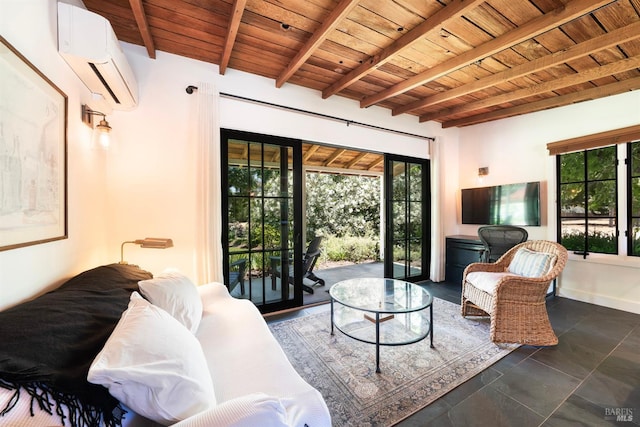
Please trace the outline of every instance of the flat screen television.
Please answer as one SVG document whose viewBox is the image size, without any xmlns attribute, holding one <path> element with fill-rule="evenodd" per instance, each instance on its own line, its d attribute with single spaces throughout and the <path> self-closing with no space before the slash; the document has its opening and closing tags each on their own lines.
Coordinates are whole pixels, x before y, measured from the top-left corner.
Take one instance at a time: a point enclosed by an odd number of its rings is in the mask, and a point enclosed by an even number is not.
<svg viewBox="0 0 640 427">
<path fill-rule="evenodd" d="M 540 182 L 529 182 L 488 187 L 461 189 L 462 198 L 461 202 L 462 224 L 497 225 L 534 226 L 541 226 L 540 189 Z"/>
</svg>

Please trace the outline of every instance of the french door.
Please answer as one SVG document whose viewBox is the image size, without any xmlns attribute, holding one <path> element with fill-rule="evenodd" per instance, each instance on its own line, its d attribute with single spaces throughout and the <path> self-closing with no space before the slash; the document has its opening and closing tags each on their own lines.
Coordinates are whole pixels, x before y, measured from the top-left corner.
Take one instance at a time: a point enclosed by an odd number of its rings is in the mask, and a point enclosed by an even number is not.
<svg viewBox="0 0 640 427">
<path fill-rule="evenodd" d="M 226 283 L 234 297 L 249 299 L 264 313 L 302 305 L 302 281 L 301 277 L 302 235 L 301 231 L 302 221 L 301 205 L 302 195 L 302 142 L 297 140 L 223 129 L 221 133 L 222 198 L 224 274 Z"/>
<path fill-rule="evenodd" d="M 430 177 L 429 160 L 386 154 L 385 159 L 385 207 L 386 213 L 384 270 L 385 277 L 413 281 L 426 280 L 429 276 L 430 254 Z"/>
</svg>

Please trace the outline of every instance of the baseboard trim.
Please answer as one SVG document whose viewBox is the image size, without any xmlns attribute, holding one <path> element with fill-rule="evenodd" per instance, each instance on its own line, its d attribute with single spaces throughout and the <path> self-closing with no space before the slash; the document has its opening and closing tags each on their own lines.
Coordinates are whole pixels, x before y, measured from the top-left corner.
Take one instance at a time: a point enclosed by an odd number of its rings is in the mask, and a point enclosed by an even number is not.
<svg viewBox="0 0 640 427">
<path fill-rule="evenodd" d="M 592 293 L 577 289 L 558 287 L 557 294 L 558 296 L 576 300 L 593 304 L 610 308 L 616 309 L 633 313 L 640 314 L 640 302 L 630 301 Z"/>
</svg>

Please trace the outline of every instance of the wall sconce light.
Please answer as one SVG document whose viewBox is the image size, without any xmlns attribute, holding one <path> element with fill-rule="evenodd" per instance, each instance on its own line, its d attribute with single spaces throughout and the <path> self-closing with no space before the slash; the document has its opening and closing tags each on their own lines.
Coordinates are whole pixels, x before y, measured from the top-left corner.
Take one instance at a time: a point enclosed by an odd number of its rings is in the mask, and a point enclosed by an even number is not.
<svg viewBox="0 0 640 427">
<path fill-rule="evenodd" d="M 110 133 L 112 129 L 106 119 L 106 115 L 102 112 L 91 110 L 88 106 L 83 104 L 82 107 L 82 122 L 93 128 L 93 131 L 92 139 L 94 146 L 99 146 L 100 148 L 107 149 L 111 143 L 111 138 Z M 93 116 L 96 115 L 103 116 L 97 125 L 93 127 Z"/>
<path fill-rule="evenodd" d="M 489 168 L 487 167 L 480 167 L 478 170 L 478 180 L 481 184 L 483 182 L 485 175 L 486 177 L 489 173 Z"/>
<path fill-rule="evenodd" d="M 139 239 L 132 241 L 126 241 L 121 244 L 121 259 L 120 264 L 128 264 L 123 258 L 123 253 L 124 245 L 130 243 L 139 245 L 143 248 L 147 248 L 164 249 L 168 248 L 173 247 L 172 239 L 168 238 L 147 238 L 143 239 Z"/>
</svg>

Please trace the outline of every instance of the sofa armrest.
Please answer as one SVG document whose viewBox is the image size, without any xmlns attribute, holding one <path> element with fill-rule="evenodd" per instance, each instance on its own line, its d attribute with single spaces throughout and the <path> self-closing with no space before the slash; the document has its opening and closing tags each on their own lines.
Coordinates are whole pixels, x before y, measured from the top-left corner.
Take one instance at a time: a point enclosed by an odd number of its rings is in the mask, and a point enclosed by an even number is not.
<svg viewBox="0 0 640 427">
<path fill-rule="evenodd" d="M 232 298 L 227 288 L 224 284 L 216 282 L 211 282 L 209 283 L 203 284 L 197 287 L 200 296 L 203 301 L 210 299 L 215 299 Z"/>
<path fill-rule="evenodd" d="M 267 395 L 263 393 L 255 393 L 229 400 L 177 423 L 172 427 L 207 427 L 211 426 L 224 427 L 253 427 L 257 426 L 266 427 L 289 427 L 286 421 L 286 411 L 279 399 Z"/>
</svg>

